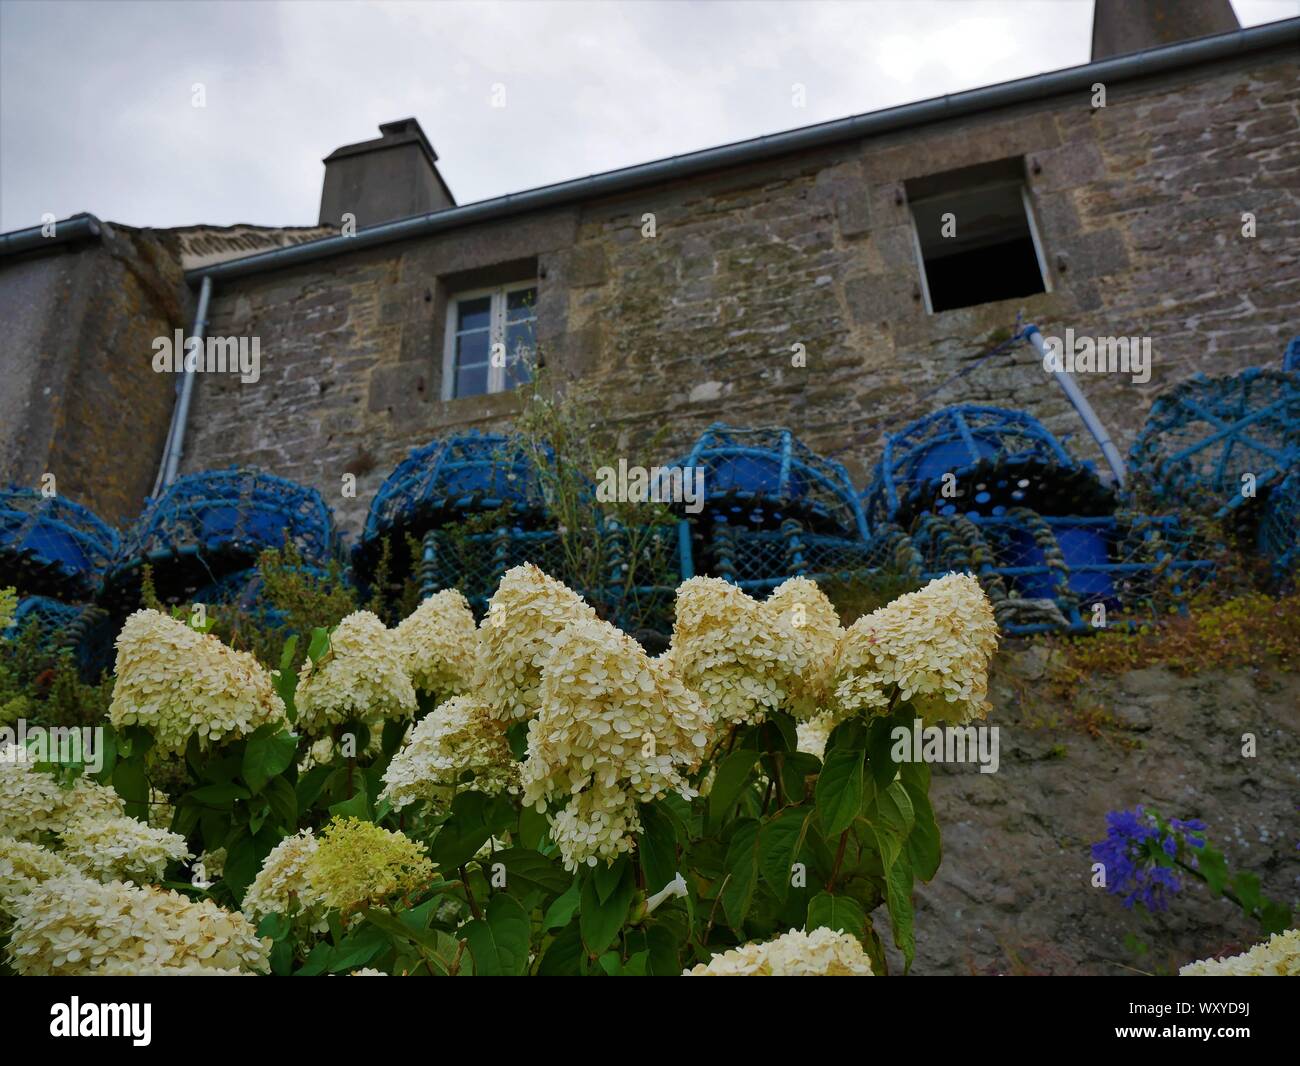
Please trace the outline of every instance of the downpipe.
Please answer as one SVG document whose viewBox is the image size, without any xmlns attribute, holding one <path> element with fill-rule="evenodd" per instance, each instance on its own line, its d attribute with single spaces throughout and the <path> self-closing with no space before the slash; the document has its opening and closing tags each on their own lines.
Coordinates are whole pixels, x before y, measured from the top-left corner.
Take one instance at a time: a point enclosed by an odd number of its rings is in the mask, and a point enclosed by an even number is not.
<svg viewBox="0 0 1300 1066">
<path fill-rule="evenodd" d="M 1049 370 L 1096 442 L 1114 478 L 1117 487 L 1122 488 L 1126 480 L 1126 466 L 1118 449 L 1071 373 L 1062 370 Z M 1048 365 L 1049 353 L 1040 330 L 1035 324 L 1027 324 L 1023 330 L 1024 337 L 1037 351 L 1045 369 Z"/>
<path fill-rule="evenodd" d="M 166 443 L 152 495 L 155 499 L 175 481 L 183 452 L 184 442 L 195 382 L 196 370 L 187 365 L 180 384 Z M 202 277 L 193 327 L 185 342 L 184 356 L 188 365 L 188 357 L 196 349 L 201 350 L 204 341 L 208 319 L 208 313 L 213 284 L 211 277 L 206 274 Z"/>
</svg>

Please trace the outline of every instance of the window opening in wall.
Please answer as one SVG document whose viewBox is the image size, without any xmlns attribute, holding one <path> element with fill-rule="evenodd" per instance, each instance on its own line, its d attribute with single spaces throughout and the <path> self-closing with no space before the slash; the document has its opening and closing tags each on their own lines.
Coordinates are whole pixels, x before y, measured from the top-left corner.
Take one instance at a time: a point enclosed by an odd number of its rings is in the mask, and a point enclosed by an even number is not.
<svg viewBox="0 0 1300 1066">
<path fill-rule="evenodd" d="M 537 290 L 535 284 L 525 283 L 456 294 L 448 303 L 447 336 L 444 357 L 443 398 L 448 399 L 502 392 L 530 381 L 536 350 L 535 330 Z"/>
<path fill-rule="evenodd" d="M 1014 159 L 964 168 L 904 182 L 913 218 L 928 311 L 938 312 L 1050 291 L 1048 275 L 1025 181 L 1022 159 Z"/>
</svg>

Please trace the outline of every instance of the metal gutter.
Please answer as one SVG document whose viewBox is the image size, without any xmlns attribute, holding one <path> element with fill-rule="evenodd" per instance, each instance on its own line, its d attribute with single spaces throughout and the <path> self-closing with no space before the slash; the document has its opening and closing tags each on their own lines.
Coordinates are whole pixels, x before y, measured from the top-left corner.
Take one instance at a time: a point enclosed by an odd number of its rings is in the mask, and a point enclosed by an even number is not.
<svg viewBox="0 0 1300 1066">
<path fill-rule="evenodd" d="M 184 449 L 184 442 L 197 371 L 187 366 L 179 387 L 170 427 L 152 496 L 156 498 L 175 481 Z M 193 352 L 184 350 L 183 354 L 187 364 L 191 355 L 198 364 L 202 364 L 210 300 L 214 285 L 210 276 L 202 277 L 193 327 L 186 341 L 186 349 L 194 342 Z"/>
<path fill-rule="evenodd" d="M 53 223 L 54 233 L 48 236 L 44 234 L 45 225 L 37 226 L 0 235 L 0 258 L 25 252 L 83 240 L 98 239 L 103 234 L 104 224 L 92 214 L 84 213 Z"/>
<path fill-rule="evenodd" d="M 192 286 L 205 277 L 226 280 L 300 264 L 408 238 L 424 236 L 521 213 L 619 193 L 727 167 L 748 164 L 786 154 L 1056 96 L 1068 92 L 1089 91 L 1096 82 L 1111 84 L 1300 42 L 1300 17 L 1216 36 L 1197 39 L 1057 71 L 655 161 L 361 229 L 353 236 L 330 237 L 189 271 L 185 278 Z"/>
</svg>

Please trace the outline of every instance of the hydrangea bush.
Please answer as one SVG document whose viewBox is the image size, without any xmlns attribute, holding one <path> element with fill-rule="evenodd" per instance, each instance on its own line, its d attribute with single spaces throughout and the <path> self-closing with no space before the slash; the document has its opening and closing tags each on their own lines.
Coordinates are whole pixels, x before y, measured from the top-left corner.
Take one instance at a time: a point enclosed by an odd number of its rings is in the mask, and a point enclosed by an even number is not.
<svg viewBox="0 0 1300 1066">
<path fill-rule="evenodd" d="M 392 629 L 367 611 L 310 634 L 301 670 L 292 637 L 276 670 L 157 610 L 133 614 L 120 634 L 104 765 L 93 779 L 79 767 L 0 761 L 0 935 L 7 967 L 18 973 L 111 973 L 769 975 L 886 974 L 883 926 L 909 966 L 914 952 L 912 888 L 936 873 L 942 853 L 925 764 L 892 762 L 890 730 L 913 722 L 966 724 L 987 715 L 987 669 L 998 638 L 991 608 L 974 577 L 947 575 L 844 628 L 814 582 L 792 578 L 761 602 L 719 579 L 692 578 L 678 590 L 671 644 L 658 658 L 602 618 L 576 593 L 529 564 L 506 572 L 480 625 L 458 592 L 435 595 Z"/>
</svg>

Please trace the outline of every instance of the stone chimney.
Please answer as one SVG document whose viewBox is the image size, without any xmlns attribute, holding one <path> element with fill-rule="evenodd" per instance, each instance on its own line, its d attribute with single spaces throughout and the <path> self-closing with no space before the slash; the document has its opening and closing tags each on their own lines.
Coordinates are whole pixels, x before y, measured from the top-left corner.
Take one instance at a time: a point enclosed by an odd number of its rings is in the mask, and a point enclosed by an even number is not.
<svg viewBox="0 0 1300 1066">
<path fill-rule="evenodd" d="M 439 173 L 436 163 L 438 157 L 416 119 L 408 118 L 380 125 L 381 138 L 340 147 L 324 159 L 325 171 L 319 219 L 321 225 L 340 226 L 346 213 L 354 216 L 357 229 L 455 206 L 454 197 Z"/>
<path fill-rule="evenodd" d="M 1241 29 L 1229 0 L 1095 0 L 1092 38 L 1091 57 L 1094 61 L 1196 38 L 1225 33 Z"/>
</svg>

